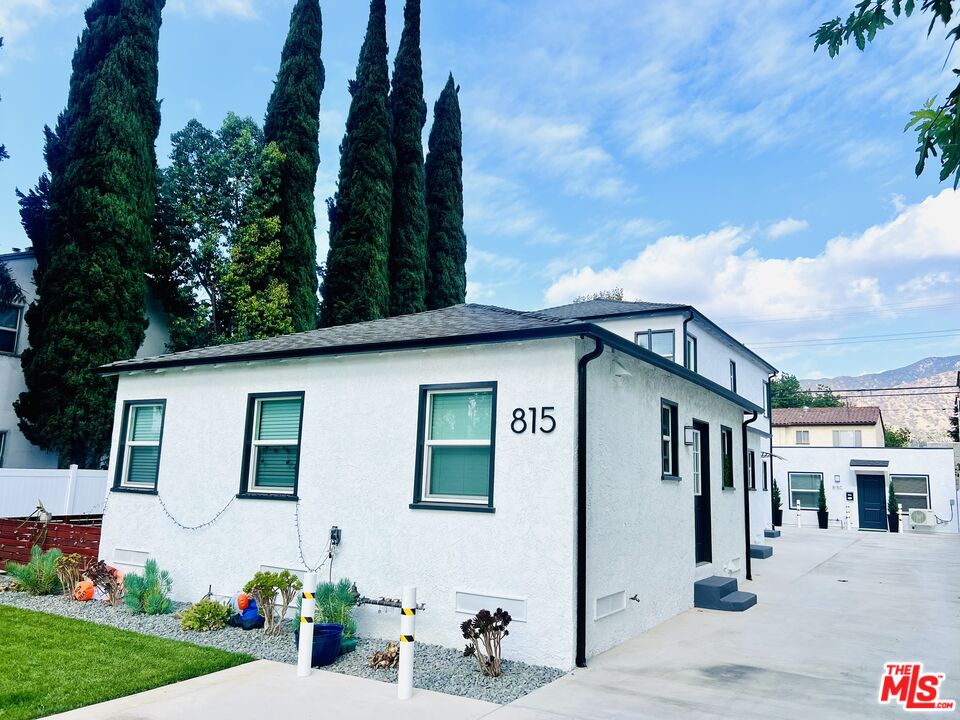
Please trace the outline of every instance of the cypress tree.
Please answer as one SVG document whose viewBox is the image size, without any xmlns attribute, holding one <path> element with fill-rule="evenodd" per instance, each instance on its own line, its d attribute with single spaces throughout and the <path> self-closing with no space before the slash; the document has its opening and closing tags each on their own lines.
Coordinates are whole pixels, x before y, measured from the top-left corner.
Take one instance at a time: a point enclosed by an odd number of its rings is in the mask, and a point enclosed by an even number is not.
<svg viewBox="0 0 960 720">
<path fill-rule="evenodd" d="M 464 302 L 466 289 L 466 240 L 463 224 L 462 145 L 461 118 L 458 100 L 459 86 L 455 86 L 452 73 L 434 106 L 434 117 L 428 143 L 429 150 L 425 165 L 426 177 L 426 201 L 429 220 L 427 286 L 427 308 L 433 310 Z"/>
<path fill-rule="evenodd" d="M 389 265 L 390 273 L 390 313 L 396 315 L 420 312 L 426 310 L 425 297 L 428 223 L 425 196 L 425 177 L 422 136 L 427 110 L 423 95 L 420 41 L 420 0 L 407 0 L 404 11 L 404 26 L 394 66 L 392 89 L 390 100 L 393 124 L 393 140 L 396 156 L 396 167 L 393 179 L 393 206 Z"/>
<path fill-rule="evenodd" d="M 371 0 L 368 26 L 358 62 L 355 80 L 350 83 L 351 103 L 346 124 L 346 132 L 340 147 L 341 156 L 337 193 L 328 203 L 330 223 L 330 243 L 323 285 L 322 321 L 324 325 L 335 325 L 381 318 L 388 315 L 390 298 L 388 260 L 389 253 L 394 155 L 391 139 L 391 119 L 388 105 L 389 85 L 384 0 Z"/>
<path fill-rule="evenodd" d="M 47 247 L 38 256 L 37 299 L 28 312 L 30 348 L 21 357 L 27 389 L 15 404 L 21 430 L 34 444 L 58 452 L 60 464 L 76 463 L 89 468 L 102 464 L 109 449 L 116 382 L 92 373 L 101 364 L 134 356 L 142 341 L 145 328 L 145 273 L 151 254 L 156 174 L 155 142 L 160 122 L 157 88 L 158 37 L 164 0 L 95 0 L 85 13 L 86 25 L 74 54 L 67 106 L 59 121 L 54 143 L 48 130 L 47 160 L 50 182 L 45 230 Z"/>
<path fill-rule="evenodd" d="M 280 170 L 279 207 L 276 213 L 280 220 L 279 236 L 280 254 L 277 279 L 289 288 L 292 325 L 295 331 L 311 330 L 317 326 L 317 291 L 314 193 L 319 162 L 318 136 L 320 100 L 325 78 L 321 55 L 322 21 L 319 0 L 298 0 L 291 13 L 289 31 L 282 51 L 280 69 L 267 109 L 264 127 L 265 143 L 275 142 L 284 158 Z"/>
</svg>

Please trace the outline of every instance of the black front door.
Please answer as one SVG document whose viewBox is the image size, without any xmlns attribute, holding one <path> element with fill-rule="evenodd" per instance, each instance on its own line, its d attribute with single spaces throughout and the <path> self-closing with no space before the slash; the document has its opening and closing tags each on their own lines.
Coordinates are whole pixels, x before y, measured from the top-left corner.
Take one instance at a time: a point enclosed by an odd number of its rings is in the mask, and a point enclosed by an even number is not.
<svg viewBox="0 0 960 720">
<path fill-rule="evenodd" d="M 695 559 L 697 563 L 712 561 L 711 521 L 710 502 L 710 464 L 709 441 L 709 426 L 705 423 L 694 421 L 693 468 L 695 536 Z"/>
<path fill-rule="evenodd" d="M 887 530 L 887 524 L 885 511 L 884 476 L 880 475 L 857 475 L 859 526 L 864 529 Z"/>
</svg>

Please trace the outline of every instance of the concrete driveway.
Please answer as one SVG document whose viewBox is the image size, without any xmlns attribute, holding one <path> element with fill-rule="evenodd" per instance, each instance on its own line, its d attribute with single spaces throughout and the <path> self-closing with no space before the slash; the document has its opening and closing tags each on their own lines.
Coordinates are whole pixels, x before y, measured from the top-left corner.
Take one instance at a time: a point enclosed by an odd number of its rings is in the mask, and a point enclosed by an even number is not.
<svg viewBox="0 0 960 720">
<path fill-rule="evenodd" d="M 741 588 L 758 593 L 758 605 L 743 613 L 691 610 L 590 661 L 590 667 L 570 674 L 506 707 L 419 690 L 411 701 L 397 702 L 393 685 L 326 672 L 314 672 L 309 679 L 298 679 L 292 666 L 262 661 L 67 713 L 72 718 L 263 718 L 298 717 L 315 713 L 338 718 L 390 717 L 510 720 L 541 720 L 633 718 L 764 718 L 831 720 L 905 716 L 899 706 L 880 706 L 876 700 L 885 661 L 921 661 L 927 671 L 946 673 L 941 698 L 960 700 L 960 535 L 919 536 L 785 528 L 771 559 L 754 562 L 754 580 Z"/>
<path fill-rule="evenodd" d="M 741 587 L 758 594 L 758 605 L 742 614 L 693 609 L 590 661 L 589 665 L 491 714 L 493 720 L 544 720 L 562 718 L 800 718 L 821 720 L 907 716 L 899 706 L 881 706 L 877 700 L 883 664 L 892 661 L 921 661 L 927 670 L 946 673 L 941 698 L 960 700 L 960 535 L 925 536 L 785 528 L 781 538 L 768 541 L 776 548 L 772 559 L 754 561 L 754 580 Z M 941 718 L 954 713 L 935 713 Z"/>
</svg>

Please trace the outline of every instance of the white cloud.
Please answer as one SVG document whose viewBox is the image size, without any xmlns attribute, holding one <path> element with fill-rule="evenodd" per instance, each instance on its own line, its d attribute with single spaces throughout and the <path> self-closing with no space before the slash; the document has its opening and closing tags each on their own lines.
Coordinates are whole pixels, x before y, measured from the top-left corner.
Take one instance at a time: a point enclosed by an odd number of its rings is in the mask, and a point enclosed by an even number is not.
<svg viewBox="0 0 960 720">
<path fill-rule="evenodd" d="M 605 287 L 623 287 L 627 295 L 645 300 L 691 303 L 718 320 L 757 320 L 815 314 L 822 318 L 838 307 L 869 307 L 896 316 L 891 303 L 912 303 L 943 296 L 944 288 L 957 278 L 943 271 L 944 264 L 960 263 L 960 244 L 956 240 L 956 218 L 960 216 L 960 194 L 948 189 L 906 209 L 891 222 L 870 227 L 857 236 L 832 238 L 820 253 L 811 257 L 765 258 L 748 245 L 753 233 L 741 227 L 723 227 L 695 236 L 674 235 L 662 237 L 642 249 L 636 256 L 612 267 L 581 266 L 556 280 L 546 292 L 546 303 L 554 305 Z M 824 333 L 823 320 L 812 323 L 822 337 Z M 838 331 L 839 323 L 830 322 L 830 332 Z"/>
<path fill-rule="evenodd" d="M 245 19 L 253 19 L 258 16 L 254 5 L 254 0 L 169 0 L 166 6 L 167 10 L 189 16 L 201 16 L 205 18 L 211 18 L 221 16 L 227 16 Z"/>
<path fill-rule="evenodd" d="M 767 235 L 769 238 L 776 239 L 804 230 L 809 226 L 807 220 L 799 220 L 792 218 L 786 218 L 770 225 L 767 229 Z"/>
</svg>

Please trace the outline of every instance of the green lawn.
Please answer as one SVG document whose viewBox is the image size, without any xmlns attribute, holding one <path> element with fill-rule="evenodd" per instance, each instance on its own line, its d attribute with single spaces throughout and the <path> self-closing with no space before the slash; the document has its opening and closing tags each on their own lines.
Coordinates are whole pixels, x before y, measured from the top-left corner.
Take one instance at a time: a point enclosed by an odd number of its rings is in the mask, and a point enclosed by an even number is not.
<svg viewBox="0 0 960 720">
<path fill-rule="evenodd" d="M 254 659 L 249 656 L 136 633 L 84 621 L 4 606 L 0 608 L 0 720 L 19 720 L 40 717 L 146 690 L 245 663 Z"/>
</svg>

